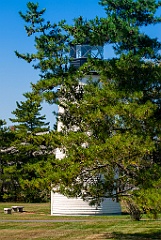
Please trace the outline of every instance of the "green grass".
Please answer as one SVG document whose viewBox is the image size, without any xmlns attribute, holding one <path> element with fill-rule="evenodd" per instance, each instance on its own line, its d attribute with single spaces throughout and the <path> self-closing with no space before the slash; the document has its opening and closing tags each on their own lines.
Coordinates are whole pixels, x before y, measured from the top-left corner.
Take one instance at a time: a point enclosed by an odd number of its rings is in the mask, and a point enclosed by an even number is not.
<svg viewBox="0 0 161 240">
<path fill-rule="evenodd" d="M 161 239 L 161 220 L 150 220 L 145 218 L 138 222 L 132 221 L 128 215 L 116 216 L 82 217 L 58 217 L 50 215 L 50 203 L 33 204 L 21 203 L 0 203 L 0 240 L 22 240 L 26 239 L 31 240 L 31 239 L 46 240 L 52 239 L 57 240 L 82 240 L 96 240 L 103 239 L 101 240 L 109 239 L 118 240 L 123 239 L 134 240 Z M 10 207 L 14 205 L 24 205 L 24 212 L 20 213 L 4 214 L 3 209 L 5 207 Z M 13 222 L 15 220 L 18 222 Z"/>
</svg>

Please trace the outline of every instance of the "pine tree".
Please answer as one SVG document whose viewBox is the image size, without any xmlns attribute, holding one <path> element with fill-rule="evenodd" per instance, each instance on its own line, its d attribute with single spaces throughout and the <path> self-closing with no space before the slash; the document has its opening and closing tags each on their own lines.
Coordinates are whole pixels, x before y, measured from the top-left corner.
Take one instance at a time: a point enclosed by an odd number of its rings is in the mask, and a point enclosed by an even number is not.
<svg viewBox="0 0 161 240">
<path fill-rule="evenodd" d="M 86 69 L 93 70 L 99 73 L 100 78 L 98 83 L 90 81 L 84 90 L 83 100 L 77 104 L 68 104 L 72 117 L 72 121 L 79 119 L 78 125 L 83 132 L 91 132 L 89 136 L 82 132 L 70 133 L 64 140 L 64 145 L 68 156 L 61 162 L 63 166 L 68 166 L 67 170 L 63 172 L 64 180 L 61 177 L 63 191 L 67 194 L 73 194 L 87 198 L 92 197 L 94 201 L 98 201 L 103 197 L 120 197 L 128 195 L 135 196 L 139 199 L 139 194 L 146 196 L 143 202 L 140 201 L 142 210 L 156 212 L 161 208 L 147 205 L 149 199 L 155 200 L 154 190 L 159 192 L 160 180 L 160 107 L 160 46 L 160 42 L 156 39 L 152 39 L 147 35 L 141 31 L 141 27 L 147 25 L 160 23 L 161 18 L 155 16 L 156 11 L 160 5 L 160 1 L 119 1 L 100 1 L 105 8 L 107 15 L 106 19 L 96 19 L 88 22 L 76 20 L 76 27 L 64 26 L 74 37 L 76 43 L 85 41 L 87 37 L 91 44 L 104 44 L 111 43 L 116 53 L 116 57 L 105 62 L 90 60 L 87 66 L 82 67 L 81 71 L 87 74 Z M 88 188 L 84 183 L 85 181 L 89 182 Z M 93 37 L 100 34 L 99 38 Z M 83 143 L 87 143 L 85 149 Z M 87 33 L 87 29 L 92 30 Z M 72 172 L 73 175 L 68 174 Z"/>
<path fill-rule="evenodd" d="M 47 178 L 45 166 L 47 165 L 47 156 L 52 152 L 52 148 L 50 144 L 50 139 L 49 126 L 48 128 L 49 123 L 45 123 L 45 115 L 41 115 L 41 109 L 42 111 L 41 102 L 41 97 L 32 93 L 26 93 L 22 95 L 26 98 L 26 101 L 17 102 L 17 108 L 12 113 L 17 117 L 9 119 L 14 123 L 18 123 L 15 126 L 15 133 L 16 139 L 14 143 L 13 142 L 14 146 L 17 151 L 14 155 L 15 165 L 16 169 L 15 170 L 17 177 L 17 184 L 19 188 L 17 192 L 17 199 L 21 200 L 30 201 L 39 201 L 43 199 L 49 190 L 49 186 L 50 184 Z M 46 191 L 44 190 L 46 186 Z"/>
<path fill-rule="evenodd" d="M 43 74 L 37 84 L 33 85 L 33 91 L 40 94 L 51 103 L 58 103 L 64 107 L 65 111 L 59 117 L 63 123 L 64 127 L 61 138 L 61 146 L 65 149 L 66 157 L 57 163 L 57 174 L 53 175 L 53 182 L 59 185 L 61 193 L 71 196 L 80 196 L 84 199 L 92 199 L 92 203 L 99 203 L 103 197 L 109 197 L 120 198 L 126 196 L 139 199 L 139 193 L 148 192 L 146 199 L 150 198 L 148 191 L 151 187 L 154 191 L 159 189 L 161 176 L 160 145 L 160 85 L 161 74 L 160 53 L 161 44 L 157 39 L 153 39 L 142 31 L 142 27 L 161 23 L 161 18 L 155 14 L 161 5 L 161 1 L 146 0 L 101 0 L 100 4 L 104 7 L 107 17 L 85 21 L 82 17 L 77 18 L 71 27 L 64 22 L 54 25 L 42 25 L 43 21 L 39 18 L 42 13 L 37 10 L 38 6 L 33 4 L 28 5 L 30 12 L 25 15 L 21 14 L 26 22 L 31 22 L 31 26 L 26 28 L 28 34 L 40 32 L 35 38 L 37 53 L 33 55 L 16 55 L 28 61 L 37 60 L 39 68 Z M 71 44 L 82 44 L 87 42 L 92 45 L 100 45 L 111 44 L 116 55 L 107 61 L 94 59 L 89 59 L 80 69 L 66 68 L 71 60 L 67 57 Z M 83 94 L 80 98 L 76 94 L 79 79 L 90 74 L 91 71 L 96 71 L 100 76 L 98 82 L 94 81 L 90 78 L 83 90 Z M 62 86 L 59 92 L 53 91 L 60 85 Z M 74 125 L 77 131 L 68 131 Z M 145 206 L 140 202 L 141 208 L 145 210 Z M 39 14 L 34 19 L 35 12 Z M 55 34 L 57 29 L 59 34 Z M 51 44 L 55 48 L 50 48 Z"/>
<path fill-rule="evenodd" d="M 66 74 L 67 66 L 69 62 L 69 34 L 64 31 L 61 26 L 64 21 L 57 23 L 52 24 L 48 20 L 45 24 L 45 21 L 42 16 L 46 9 L 39 10 L 39 5 L 30 2 L 27 4 L 28 10 L 26 14 L 20 12 L 20 16 L 24 19 L 27 25 L 25 27 L 27 35 L 30 36 L 32 35 L 35 36 L 35 45 L 37 52 L 34 54 L 21 54 L 17 51 L 15 51 L 16 55 L 20 58 L 25 60 L 30 63 L 30 61 L 34 63 L 34 68 L 40 70 L 40 76 L 41 80 L 36 84 L 32 84 L 33 89 L 37 92 L 43 93 L 46 100 L 50 103 L 57 102 L 57 96 L 56 92 L 58 87 L 64 82 L 64 77 Z M 36 65 L 35 63 L 36 59 Z"/>
<path fill-rule="evenodd" d="M 5 120 L 0 120 L 0 201 L 5 201 L 7 197 L 9 191 L 10 191 L 10 195 L 14 195 L 15 193 L 16 183 L 13 179 L 14 174 L 12 170 L 12 167 L 13 163 L 11 155 L 10 156 L 9 152 L 14 152 L 14 148 L 12 146 L 12 142 L 13 142 L 15 138 L 13 130 L 12 132 L 9 127 L 6 127 L 6 123 Z M 13 196 L 12 201 L 14 198 Z"/>
<path fill-rule="evenodd" d="M 35 134 L 39 132 L 49 131 L 49 123 L 45 123 L 46 118 L 45 115 L 41 115 L 42 106 L 41 105 L 41 97 L 32 93 L 31 93 L 27 92 L 29 93 L 24 93 L 23 95 L 26 99 L 26 101 L 24 101 L 16 102 L 17 106 L 16 110 L 15 110 L 11 113 L 13 114 L 17 117 L 15 119 L 11 118 L 10 120 L 14 123 L 18 123 L 18 125 L 15 125 L 15 128 L 21 132 L 30 133 Z"/>
</svg>

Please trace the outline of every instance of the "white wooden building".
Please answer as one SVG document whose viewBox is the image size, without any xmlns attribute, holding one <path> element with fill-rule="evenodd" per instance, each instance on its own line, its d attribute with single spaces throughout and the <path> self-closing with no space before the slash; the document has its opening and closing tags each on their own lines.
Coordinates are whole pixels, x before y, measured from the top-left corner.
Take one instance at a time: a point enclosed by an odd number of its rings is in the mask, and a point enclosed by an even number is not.
<svg viewBox="0 0 161 240">
<path fill-rule="evenodd" d="M 119 202 L 110 198 L 105 200 L 101 203 L 99 207 L 97 206 L 91 206 L 88 201 L 84 201 L 80 198 L 68 198 L 58 193 L 54 193 L 54 191 L 51 191 L 51 215 L 104 215 L 121 214 L 121 208 Z M 103 48 L 99 46 L 100 47 L 85 45 L 76 45 L 71 48 L 71 56 L 74 60 L 70 63 L 72 64 L 77 68 L 79 68 L 82 64 L 86 62 L 88 56 L 94 57 L 103 58 Z M 61 159 L 65 156 L 64 155 L 59 148 L 56 151 L 56 157 L 57 159 Z M 92 76 L 92 78 L 98 78 L 98 75 L 94 74 L 93 75 L 87 76 L 83 79 L 81 80 L 81 84 L 85 84 L 87 80 L 87 78 Z M 58 122 L 57 129 L 58 127 L 58 131 L 61 131 L 61 126 L 62 128 L 61 122 Z M 60 106 L 58 109 L 59 112 L 63 111 L 63 110 Z"/>
</svg>

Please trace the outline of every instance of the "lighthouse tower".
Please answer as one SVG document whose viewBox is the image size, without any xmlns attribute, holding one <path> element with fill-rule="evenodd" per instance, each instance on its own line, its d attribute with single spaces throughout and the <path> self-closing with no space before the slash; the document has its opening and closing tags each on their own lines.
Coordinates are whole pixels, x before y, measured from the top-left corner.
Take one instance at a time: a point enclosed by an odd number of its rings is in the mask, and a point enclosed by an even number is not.
<svg viewBox="0 0 161 240">
<path fill-rule="evenodd" d="M 99 205 L 101 206 L 91 206 L 88 201 L 84 201 L 80 198 L 69 198 L 61 194 L 57 193 L 55 193 L 53 189 L 51 192 L 51 215 L 63 216 L 67 216 L 67 215 L 71 216 L 86 215 L 86 216 L 91 215 L 104 215 L 121 214 L 121 209 L 120 205 L 116 200 L 108 199 L 104 199 L 104 201 Z M 88 44 L 80 44 L 76 45 L 72 45 L 70 51 L 71 61 L 71 65 L 77 69 L 81 66 L 86 62 L 88 57 L 103 59 L 103 47 L 101 46 L 91 46 Z M 85 76 L 81 81 L 82 84 L 86 84 L 85 83 L 89 77 L 94 79 L 98 79 L 99 75 L 95 72 L 91 72 L 89 76 Z M 56 152 L 56 157 L 57 159 L 61 159 L 64 157 L 64 153 L 60 150 L 62 149 L 57 149 Z M 58 121 L 57 130 L 61 132 L 62 123 Z M 60 107 L 58 107 L 58 111 L 60 112 L 65 111 Z"/>
</svg>

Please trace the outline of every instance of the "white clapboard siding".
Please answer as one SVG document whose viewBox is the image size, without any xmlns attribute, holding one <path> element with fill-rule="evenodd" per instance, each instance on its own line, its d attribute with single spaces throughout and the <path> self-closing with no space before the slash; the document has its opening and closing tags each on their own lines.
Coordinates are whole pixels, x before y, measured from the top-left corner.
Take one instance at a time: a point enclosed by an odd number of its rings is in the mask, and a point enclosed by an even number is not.
<svg viewBox="0 0 161 240">
<path fill-rule="evenodd" d="M 93 215 L 105 215 L 120 214 L 121 212 L 120 204 L 118 202 L 114 201 L 111 199 L 104 199 L 104 200 L 99 207 L 92 206 L 91 207 L 87 201 L 84 201 L 80 198 L 68 198 L 60 194 L 52 192 L 51 201 L 52 206 L 51 207 L 51 215 L 78 215 L 88 215 L 86 216 Z"/>
</svg>

